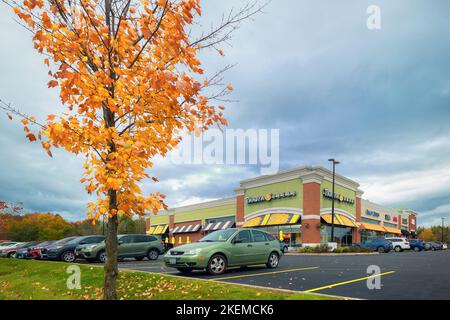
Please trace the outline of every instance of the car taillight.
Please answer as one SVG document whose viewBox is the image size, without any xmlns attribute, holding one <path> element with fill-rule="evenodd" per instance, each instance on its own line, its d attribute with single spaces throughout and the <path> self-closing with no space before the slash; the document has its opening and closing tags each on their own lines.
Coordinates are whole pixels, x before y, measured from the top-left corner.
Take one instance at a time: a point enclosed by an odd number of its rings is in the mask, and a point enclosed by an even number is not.
<svg viewBox="0 0 450 320">
<path fill-rule="evenodd" d="M 160 244 L 163 245 L 164 245 L 164 241 L 161 241 Z"/>
</svg>

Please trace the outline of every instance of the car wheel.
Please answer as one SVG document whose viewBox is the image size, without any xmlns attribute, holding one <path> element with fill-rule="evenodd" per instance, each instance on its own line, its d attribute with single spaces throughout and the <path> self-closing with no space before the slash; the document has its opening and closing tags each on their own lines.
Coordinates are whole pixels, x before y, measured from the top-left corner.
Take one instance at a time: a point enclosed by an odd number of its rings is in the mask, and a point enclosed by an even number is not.
<svg viewBox="0 0 450 320">
<path fill-rule="evenodd" d="M 97 256 L 97 260 L 102 263 L 105 263 L 106 261 L 106 255 L 105 251 L 100 251 L 102 252 L 99 252 Z"/>
<path fill-rule="evenodd" d="M 415 252 L 419 252 L 420 251 L 419 247 L 416 247 L 413 249 Z"/>
<path fill-rule="evenodd" d="M 384 253 L 385 252 L 385 248 L 381 246 L 377 248 L 377 251 L 380 253 Z"/>
<path fill-rule="evenodd" d="M 61 261 L 68 262 L 66 263 L 71 263 L 75 261 L 76 259 L 74 252 L 70 251 L 66 251 L 61 254 Z"/>
<path fill-rule="evenodd" d="M 134 259 L 138 261 L 142 261 L 144 257 L 134 257 Z"/>
<path fill-rule="evenodd" d="M 269 256 L 267 264 L 266 264 L 268 268 L 277 268 L 277 267 L 279 263 L 279 257 L 278 253 L 274 252 L 272 252 Z"/>
<path fill-rule="evenodd" d="M 219 254 L 214 254 L 210 259 L 207 266 L 207 272 L 212 275 L 218 275 L 223 274 L 226 270 L 227 266 L 227 262 L 225 257 L 223 255 Z"/>
<path fill-rule="evenodd" d="M 193 270 L 192 268 L 177 268 L 178 271 L 185 274 L 191 273 Z"/>
<path fill-rule="evenodd" d="M 154 249 L 151 249 L 147 254 L 147 258 L 150 260 L 157 260 L 159 256 L 159 254 L 158 250 Z"/>
<path fill-rule="evenodd" d="M 397 246 L 394 248 L 396 252 L 401 252 L 402 250 L 400 246 Z"/>
</svg>

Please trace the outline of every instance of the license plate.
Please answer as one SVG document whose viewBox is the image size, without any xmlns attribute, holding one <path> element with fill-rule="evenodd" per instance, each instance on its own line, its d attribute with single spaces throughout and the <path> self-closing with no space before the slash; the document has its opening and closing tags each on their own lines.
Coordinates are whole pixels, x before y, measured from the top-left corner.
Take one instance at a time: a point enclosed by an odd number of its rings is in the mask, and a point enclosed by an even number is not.
<svg viewBox="0 0 450 320">
<path fill-rule="evenodd" d="M 172 264 L 176 264 L 176 258 L 171 258 L 170 260 L 169 258 L 169 263 Z"/>
</svg>

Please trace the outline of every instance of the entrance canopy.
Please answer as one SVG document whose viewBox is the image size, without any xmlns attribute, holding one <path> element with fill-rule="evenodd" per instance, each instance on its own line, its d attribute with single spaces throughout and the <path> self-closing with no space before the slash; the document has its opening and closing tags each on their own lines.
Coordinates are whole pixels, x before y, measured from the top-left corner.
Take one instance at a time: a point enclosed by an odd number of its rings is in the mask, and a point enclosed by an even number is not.
<svg viewBox="0 0 450 320">
<path fill-rule="evenodd" d="M 274 213 L 270 214 L 267 214 L 255 217 L 248 220 L 243 224 L 243 227 L 255 227 L 266 226 L 285 225 L 289 225 L 298 223 L 300 216 L 299 214 L 279 213 Z"/>
<path fill-rule="evenodd" d="M 169 226 L 168 224 L 163 224 L 165 225 L 161 225 L 151 226 L 147 232 L 147 234 L 158 235 L 160 235 L 165 234 Z"/>
<path fill-rule="evenodd" d="M 334 224 L 343 226 L 355 228 L 357 227 L 356 223 L 346 216 L 342 214 L 336 213 L 334 215 Z M 322 214 L 321 217 L 327 224 L 332 224 L 332 215 L 329 213 L 325 213 L 327 214 Z"/>
</svg>

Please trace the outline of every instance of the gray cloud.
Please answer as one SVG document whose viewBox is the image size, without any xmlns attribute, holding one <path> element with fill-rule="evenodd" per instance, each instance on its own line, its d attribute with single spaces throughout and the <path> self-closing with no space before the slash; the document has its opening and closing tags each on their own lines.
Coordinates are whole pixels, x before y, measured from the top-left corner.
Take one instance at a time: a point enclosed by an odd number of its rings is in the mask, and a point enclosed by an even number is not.
<svg viewBox="0 0 450 320">
<path fill-rule="evenodd" d="M 429 224 L 437 221 L 440 216 L 450 217 L 449 208 L 450 203 L 447 159 L 450 154 L 450 139 L 448 121 L 450 117 L 450 64 L 448 60 L 450 24 L 445 13 L 450 9 L 450 2 L 443 0 L 430 2 L 425 0 L 376 1 L 382 11 L 382 30 L 370 32 L 366 27 L 366 9 L 373 1 L 350 0 L 346 1 L 311 1 L 286 0 L 271 2 L 255 20 L 244 24 L 237 32 L 230 46 L 224 46 L 225 57 L 218 57 L 212 52 L 203 53 L 205 68 L 211 72 L 229 63 L 238 63 L 225 79 L 235 87 L 232 98 L 240 100 L 235 103 L 228 103 L 226 113 L 232 128 L 280 128 L 280 157 L 282 169 L 308 164 L 325 164 L 329 156 L 341 159 L 340 172 L 360 182 L 370 199 L 391 206 L 409 206 L 424 213 L 419 223 Z M 1 199 L 24 202 L 28 210 L 57 211 L 71 219 L 83 218 L 88 197 L 80 184 L 81 162 L 62 151 L 49 158 L 38 145 L 26 142 L 21 126 L 5 118 L 0 120 Z M 33 51 L 29 34 L 12 20 L 12 14 L 3 6 L 0 10 L 0 37 L 9 48 L 0 52 L 0 98 L 9 100 L 26 112 L 40 116 L 62 110 L 56 91 L 47 89 L 48 77 L 41 58 Z M 258 175 L 258 167 L 193 166 L 176 166 L 167 159 L 158 161 L 151 172 L 159 178 L 160 183 L 144 183 L 144 191 L 149 192 L 158 190 L 166 194 L 170 205 L 231 195 L 239 180 Z M 204 1 L 202 24 L 206 28 L 230 7 L 243 5 L 241 0 Z"/>
</svg>

